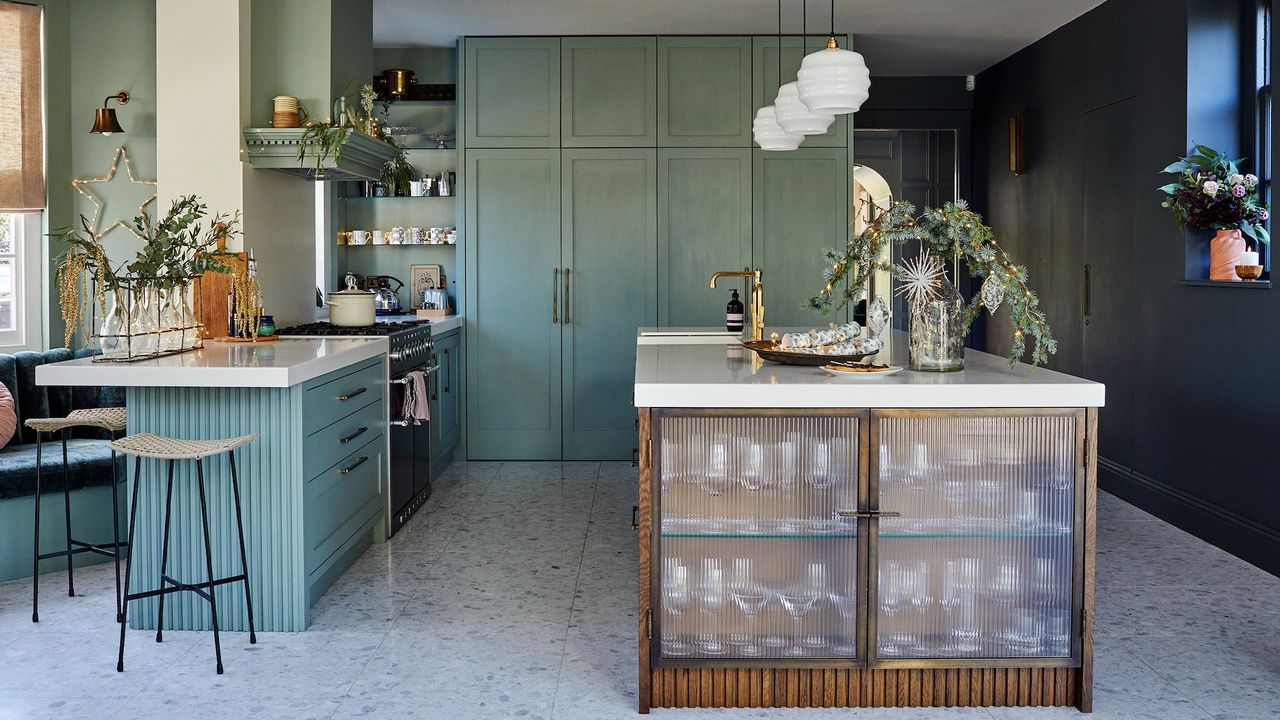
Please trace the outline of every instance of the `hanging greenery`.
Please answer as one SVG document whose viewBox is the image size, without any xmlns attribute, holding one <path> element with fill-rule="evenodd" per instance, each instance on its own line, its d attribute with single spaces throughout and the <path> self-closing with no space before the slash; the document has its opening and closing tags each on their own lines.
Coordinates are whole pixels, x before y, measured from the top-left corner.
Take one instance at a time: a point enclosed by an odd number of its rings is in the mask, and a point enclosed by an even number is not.
<svg viewBox="0 0 1280 720">
<path fill-rule="evenodd" d="M 1012 365 L 1027 355 L 1030 342 L 1030 363 L 1043 366 L 1057 350 L 1057 344 L 1035 294 L 1028 286 L 1028 268 L 1014 264 L 997 242 L 993 230 L 963 201 L 949 203 L 940 208 L 926 209 L 918 218 L 911 203 L 899 201 L 883 212 L 861 233 L 850 240 L 842 252 L 829 250 L 825 255 L 831 270 L 824 273 L 825 288 L 809 301 L 809 305 L 825 314 L 842 307 L 860 295 L 872 273 L 878 270 L 890 270 L 880 256 L 887 243 L 901 245 L 913 239 L 939 256 L 963 258 L 973 276 L 985 278 L 981 292 L 969 301 L 965 316 L 966 333 L 984 306 L 994 315 L 1001 305 L 1007 306 L 1013 339 L 1008 357 Z M 908 274 L 905 267 L 891 268 L 896 278 Z M 837 292 L 836 287 L 847 279 L 848 284 Z"/>
</svg>

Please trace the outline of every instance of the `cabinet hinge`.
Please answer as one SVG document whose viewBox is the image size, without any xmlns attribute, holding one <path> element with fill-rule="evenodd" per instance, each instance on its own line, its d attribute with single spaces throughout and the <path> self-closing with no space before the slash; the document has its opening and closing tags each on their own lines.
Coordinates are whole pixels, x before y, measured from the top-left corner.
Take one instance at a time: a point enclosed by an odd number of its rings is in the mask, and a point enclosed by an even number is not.
<svg viewBox="0 0 1280 720">
<path fill-rule="evenodd" d="M 653 638 L 653 610 L 649 608 L 646 612 L 647 618 L 647 639 L 652 640 Z"/>
</svg>

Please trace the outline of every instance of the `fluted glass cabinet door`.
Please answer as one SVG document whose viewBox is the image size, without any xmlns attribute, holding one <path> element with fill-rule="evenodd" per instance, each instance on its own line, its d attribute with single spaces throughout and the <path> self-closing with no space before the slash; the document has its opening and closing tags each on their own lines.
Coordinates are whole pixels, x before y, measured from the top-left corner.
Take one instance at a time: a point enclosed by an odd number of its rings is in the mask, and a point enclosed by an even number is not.
<svg viewBox="0 0 1280 720">
<path fill-rule="evenodd" d="M 871 576 L 874 650 L 876 660 L 944 658 L 1069 658 L 1073 656 L 1079 611 L 1073 605 L 1077 575 L 1077 517 L 1082 421 L 1074 411 L 994 414 L 965 410 L 966 417 L 885 412 L 872 418 L 872 497 L 884 514 L 872 542 L 875 571 Z"/>
<path fill-rule="evenodd" d="M 662 659 L 859 658 L 860 590 L 858 544 L 859 440 L 859 417 L 842 415 L 736 417 L 693 413 L 661 413 L 655 423 L 657 448 L 655 474 L 658 521 L 653 586 L 655 652 Z"/>
</svg>

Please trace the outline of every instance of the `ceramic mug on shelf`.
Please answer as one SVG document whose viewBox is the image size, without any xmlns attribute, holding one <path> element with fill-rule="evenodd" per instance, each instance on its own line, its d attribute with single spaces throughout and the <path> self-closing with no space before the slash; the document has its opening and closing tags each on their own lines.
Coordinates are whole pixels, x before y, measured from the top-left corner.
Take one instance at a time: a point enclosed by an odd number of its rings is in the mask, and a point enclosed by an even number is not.
<svg viewBox="0 0 1280 720">
<path fill-rule="evenodd" d="M 370 233 L 365 230 L 354 230 L 350 232 L 350 245 L 365 245 L 369 243 Z"/>
<path fill-rule="evenodd" d="M 406 244 L 406 230 L 402 227 L 394 227 L 387 233 L 387 240 L 389 244 L 396 245 Z"/>
<path fill-rule="evenodd" d="M 387 244 L 386 233 L 381 230 L 373 230 L 371 233 L 372 245 L 382 245 Z"/>
<path fill-rule="evenodd" d="M 424 244 L 426 241 L 426 230 L 421 227 L 410 227 L 408 230 L 407 242 L 410 244 Z"/>
<path fill-rule="evenodd" d="M 440 244 L 443 239 L 442 229 L 437 227 L 432 227 L 427 232 L 427 242 L 430 244 Z"/>
<path fill-rule="evenodd" d="M 278 128 L 297 128 L 308 119 L 309 115 L 304 107 L 300 105 L 297 98 L 292 96 L 278 96 L 273 99 L 273 113 L 272 126 Z"/>
<path fill-rule="evenodd" d="M 422 197 L 426 195 L 426 184 L 420 179 L 415 180 L 411 180 L 409 184 L 410 196 L 415 197 Z"/>
</svg>

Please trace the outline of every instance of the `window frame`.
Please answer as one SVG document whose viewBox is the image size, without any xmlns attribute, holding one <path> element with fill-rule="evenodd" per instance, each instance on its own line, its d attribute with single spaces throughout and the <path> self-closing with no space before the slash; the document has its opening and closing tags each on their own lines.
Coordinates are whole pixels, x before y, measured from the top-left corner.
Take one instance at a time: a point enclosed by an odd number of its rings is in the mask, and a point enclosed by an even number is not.
<svg viewBox="0 0 1280 720">
<path fill-rule="evenodd" d="M 44 334 L 42 304 L 46 295 L 42 260 L 44 253 L 43 230 L 44 212 L 8 214 L 16 220 L 12 223 L 14 267 L 12 297 L 14 327 L 10 330 L 0 330 L 0 349 L 9 352 L 30 349 L 41 349 L 44 344 Z"/>
<path fill-rule="evenodd" d="M 1272 116 L 1274 98 L 1271 73 L 1274 9 L 1273 0 L 1255 0 L 1255 3 L 1245 3 L 1246 13 L 1244 52 L 1244 97 L 1249 99 L 1246 103 L 1243 126 L 1246 134 L 1243 146 L 1248 149 L 1259 183 L 1259 196 L 1270 208 L 1273 197 L 1273 154 L 1274 150 Z M 1271 280 L 1271 247 L 1260 244 L 1258 248 L 1264 268 L 1263 280 Z M 1270 217 L 1265 224 L 1269 234 L 1276 225 Z"/>
</svg>

